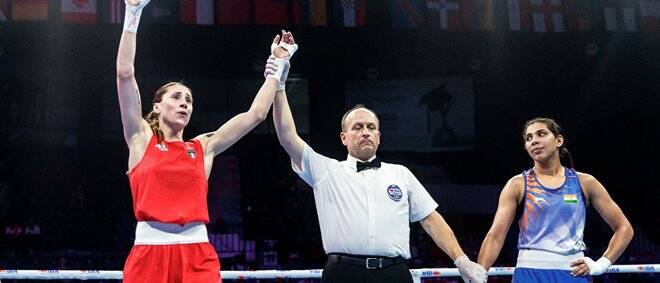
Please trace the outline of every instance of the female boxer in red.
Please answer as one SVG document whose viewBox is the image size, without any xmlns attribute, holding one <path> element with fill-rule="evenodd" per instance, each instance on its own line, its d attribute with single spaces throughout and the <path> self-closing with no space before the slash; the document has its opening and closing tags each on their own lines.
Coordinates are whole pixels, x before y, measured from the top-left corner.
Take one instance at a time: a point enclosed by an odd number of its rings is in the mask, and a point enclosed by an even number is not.
<svg viewBox="0 0 660 283">
<path fill-rule="evenodd" d="M 248 111 L 236 115 L 215 131 L 200 135 L 188 141 L 183 141 L 183 132 L 193 112 L 193 92 L 182 83 L 170 82 L 159 88 L 153 98 L 152 111 L 143 118 L 141 114 L 142 106 L 133 66 L 136 49 L 136 33 L 142 11 L 150 0 L 127 0 L 125 21 L 117 58 L 117 86 L 124 136 L 129 149 L 128 172 L 132 194 L 134 211 L 137 222 L 135 244 L 129 255 L 124 268 L 124 282 L 205 282 L 220 282 L 220 264 L 216 253 L 208 241 L 205 224 L 209 222 L 207 203 L 207 181 L 214 157 L 236 142 L 266 118 L 283 71 L 288 67 L 289 52 L 285 48 L 277 47 L 281 36 L 275 37 L 266 67 L 271 70 Z"/>
</svg>

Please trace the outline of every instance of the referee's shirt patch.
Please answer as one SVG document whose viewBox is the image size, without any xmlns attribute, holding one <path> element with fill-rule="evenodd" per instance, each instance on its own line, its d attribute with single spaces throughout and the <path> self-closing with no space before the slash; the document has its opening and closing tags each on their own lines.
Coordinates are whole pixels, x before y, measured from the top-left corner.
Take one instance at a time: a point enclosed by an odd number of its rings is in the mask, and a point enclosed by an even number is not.
<svg viewBox="0 0 660 283">
<path fill-rule="evenodd" d="M 391 199 L 397 202 L 401 200 L 403 195 L 403 194 L 401 190 L 397 185 L 393 184 L 393 185 L 388 186 L 387 191 L 388 194 Z"/>
</svg>

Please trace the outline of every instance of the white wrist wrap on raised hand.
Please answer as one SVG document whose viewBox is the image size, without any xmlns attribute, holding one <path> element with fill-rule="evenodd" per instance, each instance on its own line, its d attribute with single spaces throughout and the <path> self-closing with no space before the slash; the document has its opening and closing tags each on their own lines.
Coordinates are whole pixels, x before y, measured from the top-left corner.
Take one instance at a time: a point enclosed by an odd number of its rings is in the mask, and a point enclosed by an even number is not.
<svg viewBox="0 0 660 283">
<path fill-rule="evenodd" d="M 125 12 L 124 27 L 123 31 L 127 32 L 136 33 L 138 28 L 143 8 L 151 1 L 149 0 L 141 0 L 139 5 L 135 6 L 129 4 L 129 3 L 125 2 L 126 7 Z"/>
<path fill-rule="evenodd" d="M 285 81 L 282 81 L 282 76 L 285 69 L 288 69 L 289 63 L 290 62 L 286 59 L 276 58 L 274 60 L 274 64 L 276 65 L 277 69 L 274 73 L 270 73 L 266 75 L 266 78 L 272 78 L 277 80 L 279 85 L 280 84 L 284 84 Z"/>
<path fill-rule="evenodd" d="M 297 50 L 298 49 L 298 45 L 296 44 L 290 44 L 283 42 L 285 41 L 280 41 L 279 44 L 272 44 L 271 47 L 271 54 L 274 54 L 274 50 L 279 47 L 286 49 L 289 52 L 289 56 L 283 59 L 290 59 Z"/>
<path fill-rule="evenodd" d="M 283 42 L 285 41 L 280 41 L 280 42 L 277 47 L 281 47 L 285 49 L 289 52 L 289 57 L 286 59 L 288 59 L 292 58 L 295 53 L 298 49 L 298 45 L 296 44 L 290 44 Z"/>
<path fill-rule="evenodd" d="M 604 274 L 611 265 L 612 264 L 610 260 L 609 259 L 605 257 L 601 257 L 601 258 L 594 262 L 591 258 L 585 256 L 584 260 L 587 265 L 589 268 L 589 274 L 592 275 L 599 275 Z"/>
<path fill-rule="evenodd" d="M 290 68 L 290 63 L 287 59 L 286 62 L 282 67 L 283 67 L 282 73 L 280 77 L 278 86 L 277 91 L 284 91 L 285 89 L 285 84 L 288 77 L 289 72 Z"/>
</svg>

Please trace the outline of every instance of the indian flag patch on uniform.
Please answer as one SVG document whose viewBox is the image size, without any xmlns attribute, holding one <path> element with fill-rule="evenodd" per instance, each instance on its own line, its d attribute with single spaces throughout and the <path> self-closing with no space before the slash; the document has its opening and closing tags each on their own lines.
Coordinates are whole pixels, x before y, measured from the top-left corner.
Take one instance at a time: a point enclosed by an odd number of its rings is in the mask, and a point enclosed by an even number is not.
<svg viewBox="0 0 660 283">
<path fill-rule="evenodd" d="M 566 194 L 568 195 L 563 195 L 564 201 L 564 203 L 577 203 L 577 196 L 574 194 Z"/>
</svg>

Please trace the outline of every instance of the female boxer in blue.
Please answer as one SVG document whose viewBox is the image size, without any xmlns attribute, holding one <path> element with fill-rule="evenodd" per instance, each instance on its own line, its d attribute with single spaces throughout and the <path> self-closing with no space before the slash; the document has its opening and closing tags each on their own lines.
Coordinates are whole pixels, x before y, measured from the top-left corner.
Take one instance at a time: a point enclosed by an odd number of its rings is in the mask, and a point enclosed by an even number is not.
<svg viewBox="0 0 660 283">
<path fill-rule="evenodd" d="M 513 282 L 591 282 L 591 275 L 601 275 L 621 255 L 633 236 L 633 229 L 623 212 L 613 200 L 600 182 L 591 175 L 575 171 L 570 154 L 564 145 L 564 138 L 559 125 L 551 118 L 535 118 L 525 123 L 523 134 L 525 149 L 534 162 L 533 168 L 511 178 L 501 192 L 497 211 L 492 225 L 482 244 L 477 262 L 488 269 L 496 259 L 501 249 L 507 233 L 515 217 L 517 207 L 522 206 L 522 214 L 519 220 L 518 256 L 513 278 Z M 614 231 L 606 251 L 601 258 L 596 261 L 584 256 L 585 245 L 583 239 L 586 211 L 587 205 L 592 205 Z M 570 168 L 564 167 L 560 157 L 568 157 Z"/>
</svg>

